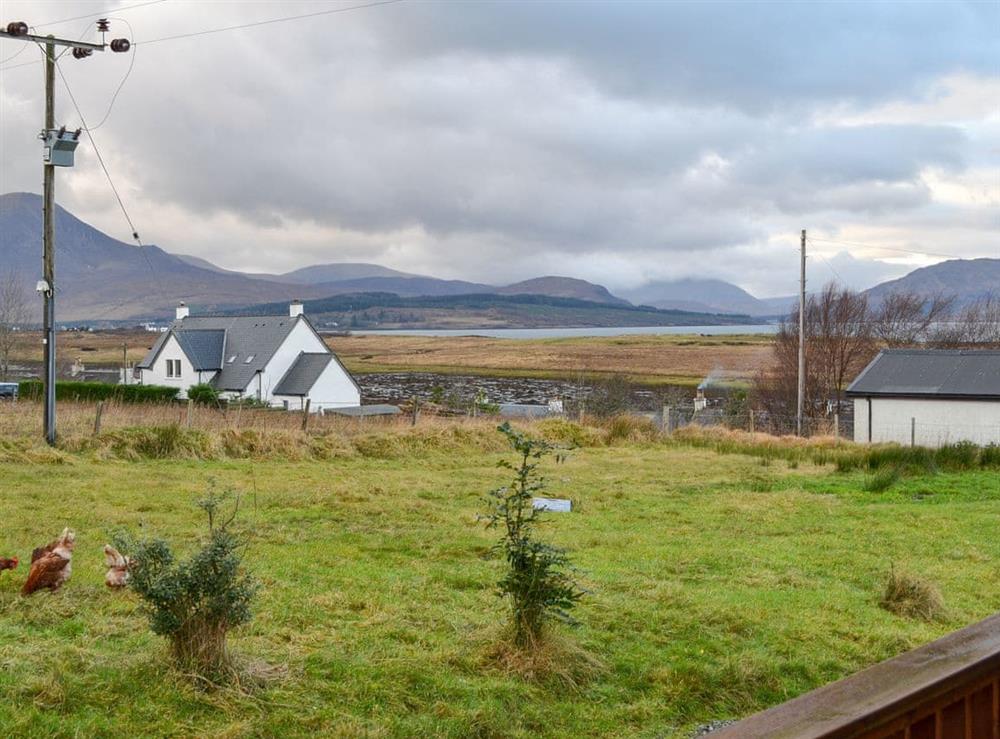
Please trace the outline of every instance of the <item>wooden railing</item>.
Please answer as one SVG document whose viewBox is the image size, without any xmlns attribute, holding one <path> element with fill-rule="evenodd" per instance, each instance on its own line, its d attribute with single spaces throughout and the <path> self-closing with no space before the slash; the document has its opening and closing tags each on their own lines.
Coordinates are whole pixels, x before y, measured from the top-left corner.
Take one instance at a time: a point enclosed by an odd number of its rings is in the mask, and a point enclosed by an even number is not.
<svg viewBox="0 0 1000 739">
<path fill-rule="evenodd" d="M 866 739 L 1000 739 L 1000 613 L 974 625 L 948 635 L 936 641 L 752 716 L 711 735 L 713 739 L 751 739 L 767 737 L 777 739 L 861 738 Z"/>
</svg>

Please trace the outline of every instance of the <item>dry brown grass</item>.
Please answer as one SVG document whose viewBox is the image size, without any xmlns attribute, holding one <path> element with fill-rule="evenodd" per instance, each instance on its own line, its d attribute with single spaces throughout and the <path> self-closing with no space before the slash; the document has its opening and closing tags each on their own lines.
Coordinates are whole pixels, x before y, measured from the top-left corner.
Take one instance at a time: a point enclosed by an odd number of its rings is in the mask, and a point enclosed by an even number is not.
<svg viewBox="0 0 1000 739">
<path fill-rule="evenodd" d="M 558 376 L 567 377 L 621 373 L 624 367 L 633 379 L 666 383 L 699 380 L 714 370 L 725 380 L 748 380 L 770 361 L 771 336 L 632 336 L 526 340 L 477 337 L 445 337 L 358 335 L 328 338 L 328 343 L 351 370 L 360 372 L 417 370 L 439 372 L 470 372 L 535 376 Z"/>
<path fill-rule="evenodd" d="M 942 618 L 945 613 L 944 603 L 939 590 L 932 583 L 910 573 L 898 571 L 894 567 L 890 570 L 879 605 L 884 609 L 899 616 L 930 621 Z"/>
</svg>

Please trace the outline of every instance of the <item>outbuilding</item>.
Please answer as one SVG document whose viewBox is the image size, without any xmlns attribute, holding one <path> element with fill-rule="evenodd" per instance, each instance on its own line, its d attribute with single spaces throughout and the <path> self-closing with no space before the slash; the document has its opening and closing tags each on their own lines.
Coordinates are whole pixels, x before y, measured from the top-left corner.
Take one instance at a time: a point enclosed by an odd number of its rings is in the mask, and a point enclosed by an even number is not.
<svg viewBox="0 0 1000 739">
<path fill-rule="evenodd" d="M 902 444 L 936 447 L 961 441 L 970 441 L 980 445 L 1000 443 L 1000 351 L 891 349 L 882 351 L 861 373 L 848 388 L 847 395 L 854 402 L 854 440 L 865 443 L 894 442 Z"/>
</svg>

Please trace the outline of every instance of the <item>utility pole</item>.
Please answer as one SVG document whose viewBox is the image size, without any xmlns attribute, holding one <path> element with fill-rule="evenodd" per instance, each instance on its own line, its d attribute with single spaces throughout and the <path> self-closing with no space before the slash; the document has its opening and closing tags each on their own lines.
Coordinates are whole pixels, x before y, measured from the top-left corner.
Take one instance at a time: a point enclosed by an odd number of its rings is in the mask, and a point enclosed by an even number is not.
<svg viewBox="0 0 1000 739">
<path fill-rule="evenodd" d="M 54 195 L 55 175 L 53 163 L 44 163 L 43 168 L 43 244 L 42 267 L 44 285 L 40 291 L 43 297 L 44 365 L 44 432 L 48 445 L 54 445 L 56 441 L 55 392 L 56 371 L 54 269 Z M 45 107 L 44 132 L 55 130 L 54 92 L 55 72 L 55 43 L 47 42 L 45 46 Z"/>
<path fill-rule="evenodd" d="M 806 230 L 802 228 L 801 235 L 800 265 L 799 339 L 798 348 L 798 374 L 797 397 L 797 414 L 796 419 L 797 435 L 801 437 L 803 433 L 803 419 L 805 388 L 805 319 L 806 297 Z"/>
<path fill-rule="evenodd" d="M 81 131 L 67 132 L 65 126 L 57 130 L 55 126 L 55 46 L 71 47 L 74 59 L 84 59 L 96 51 L 103 51 L 108 48 L 116 52 L 127 52 L 132 44 L 126 39 L 114 39 L 108 45 L 104 41 L 104 35 L 109 29 L 109 21 L 103 18 L 97 21 L 97 26 L 102 35 L 102 42 L 98 44 L 31 34 L 28 24 L 22 21 L 9 23 L 0 30 L 1 37 L 44 45 L 45 62 L 44 66 L 45 100 L 44 127 L 39 137 L 43 142 L 43 229 L 42 280 L 37 283 L 36 290 L 43 296 L 44 392 L 44 434 L 48 444 L 54 445 L 56 441 L 55 383 L 56 379 L 54 240 L 54 206 L 55 166 L 73 166 L 75 152 Z"/>
</svg>

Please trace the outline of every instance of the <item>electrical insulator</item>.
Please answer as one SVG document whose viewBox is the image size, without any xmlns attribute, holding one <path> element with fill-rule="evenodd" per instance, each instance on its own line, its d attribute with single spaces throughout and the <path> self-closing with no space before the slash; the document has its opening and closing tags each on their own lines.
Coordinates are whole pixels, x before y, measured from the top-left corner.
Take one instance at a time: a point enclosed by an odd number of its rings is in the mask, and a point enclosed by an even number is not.
<svg viewBox="0 0 1000 739">
<path fill-rule="evenodd" d="M 23 36 L 28 34 L 29 28 L 25 22 L 12 22 L 7 25 L 6 30 L 9 35 L 14 36 Z"/>
<path fill-rule="evenodd" d="M 106 18 L 102 18 L 97 21 L 97 28 L 99 32 L 109 32 L 109 20 Z"/>
<path fill-rule="evenodd" d="M 128 52 L 131 46 L 129 39 L 122 38 L 111 40 L 110 47 L 113 52 Z"/>
<path fill-rule="evenodd" d="M 91 56 L 94 50 L 82 48 L 77 47 L 74 48 L 72 53 L 74 58 L 78 59 L 82 59 Z"/>
</svg>

